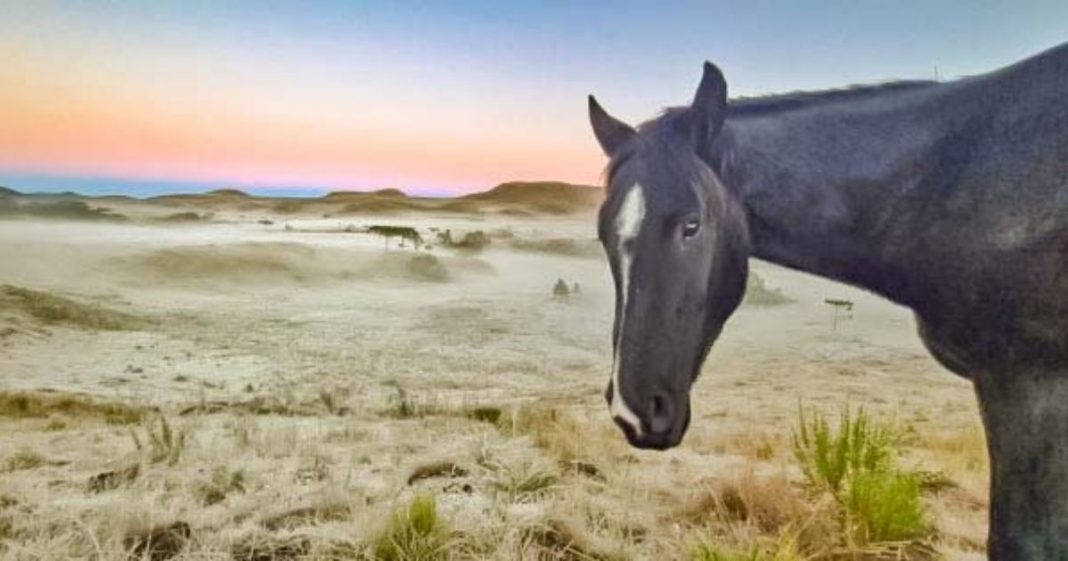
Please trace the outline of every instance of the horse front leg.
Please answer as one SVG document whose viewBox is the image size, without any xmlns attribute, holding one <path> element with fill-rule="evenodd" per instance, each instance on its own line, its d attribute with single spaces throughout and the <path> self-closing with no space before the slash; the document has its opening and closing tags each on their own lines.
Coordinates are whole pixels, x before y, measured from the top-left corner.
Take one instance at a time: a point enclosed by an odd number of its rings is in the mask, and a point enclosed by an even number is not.
<svg viewBox="0 0 1068 561">
<path fill-rule="evenodd" d="M 988 555 L 992 561 L 1068 560 L 1068 368 L 1059 372 L 1011 372 L 979 375 L 973 378 L 986 431 L 991 471 L 991 497 Z"/>
</svg>

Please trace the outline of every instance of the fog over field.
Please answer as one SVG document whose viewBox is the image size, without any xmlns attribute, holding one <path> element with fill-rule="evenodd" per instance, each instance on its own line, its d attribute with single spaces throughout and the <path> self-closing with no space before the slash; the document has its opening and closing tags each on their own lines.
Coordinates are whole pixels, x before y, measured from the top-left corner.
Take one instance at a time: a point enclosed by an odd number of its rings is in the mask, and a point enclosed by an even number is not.
<svg viewBox="0 0 1068 561">
<path fill-rule="evenodd" d="M 937 365 L 921 347 L 910 312 L 869 294 L 755 260 L 749 295 L 712 351 L 693 393 L 693 420 L 682 446 L 664 453 L 631 449 L 609 418 L 603 397 L 610 366 L 614 285 L 596 238 L 597 190 L 554 184 L 537 184 L 455 199 L 412 199 L 399 192 L 329 195 L 320 199 L 264 199 L 233 191 L 149 199 L 0 195 L 0 559 L 754 559 L 983 559 L 987 501 L 985 456 L 972 387 Z M 833 430 L 845 410 L 854 419 L 861 408 L 872 424 L 886 429 L 894 467 L 921 488 L 917 531 L 878 517 L 814 482 L 796 436 L 806 415 L 824 414 Z"/>
</svg>

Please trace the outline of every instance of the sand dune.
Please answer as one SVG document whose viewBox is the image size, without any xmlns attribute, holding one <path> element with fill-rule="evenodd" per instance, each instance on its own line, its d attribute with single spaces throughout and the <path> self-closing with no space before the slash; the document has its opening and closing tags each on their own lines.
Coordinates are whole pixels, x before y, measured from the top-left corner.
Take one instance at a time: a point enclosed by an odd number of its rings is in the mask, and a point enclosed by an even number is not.
<svg viewBox="0 0 1068 561">
<path fill-rule="evenodd" d="M 331 217 L 449 213 L 464 215 L 492 214 L 518 216 L 561 215 L 589 212 L 595 209 L 601 198 L 600 188 L 553 182 L 503 183 L 487 192 L 452 198 L 412 197 L 397 189 L 383 189 L 365 192 L 349 191 L 334 191 L 322 197 L 278 197 L 254 196 L 236 189 L 219 189 L 202 193 L 155 196 L 142 200 L 119 196 L 87 197 L 73 193 L 39 194 L 28 195 L 9 190 L 0 191 L 0 217 L 19 215 L 37 216 L 54 215 L 59 218 L 90 219 L 107 215 L 115 219 L 123 215 L 135 220 L 158 220 L 192 211 L 203 219 L 225 221 L 240 220 L 249 215 L 288 217 Z"/>
</svg>

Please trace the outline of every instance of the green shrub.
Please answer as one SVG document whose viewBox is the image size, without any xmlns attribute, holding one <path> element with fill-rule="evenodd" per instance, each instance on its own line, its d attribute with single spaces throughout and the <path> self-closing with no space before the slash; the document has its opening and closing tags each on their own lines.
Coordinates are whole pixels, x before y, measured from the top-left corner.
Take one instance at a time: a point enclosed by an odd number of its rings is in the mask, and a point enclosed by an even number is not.
<svg viewBox="0 0 1068 561">
<path fill-rule="evenodd" d="M 927 531 L 919 478 L 914 474 L 902 471 L 895 464 L 895 445 L 900 441 L 899 432 L 893 425 L 873 421 L 861 410 L 854 416 L 847 407 L 843 412 L 837 427 L 833 429 L 824 416 L 818 413 L 807 415 L 799 408 L 799 425 L 793 436 L 794 453 L 810 486 L 833 495 L 839 504 L 853 543 L 860 544 L 905 540 L 921 537 Z"/>
<path fill-rule="evenodd" d="M 799 408 L 797 429 L 793 432 L 793 447 L 795 456 L 809 484 L 828 491 L 838 497 L 848 476 L 852 473 L 867 473 L 887 470 L 891 467 L 892 451 L 895 441 L 895 432 L 892 427 L 872 422 L 861 408 L 854 417 L 847 406 L 841 415 L 837 430 L 833 429 L 825 417 L 817 411 L 807 416 L 803 408 Z"/>
<path fill-rule="evenodd" d="M 926 527 L 919 483 L 914 475 L 893 470 L 887 471 L 858 473 L 851 478 L 844 504 L 848 520 L 861 543 L 908 540 L 925 534 Z"/>
<path fill-rule="evenodd" d="M 436 501 L 432 496 L 415 497 L 406 508 L 393 513 L 386 528 L 374 541 L 372 549 L 372 558 L 378 561 L 435 561 L 447 559 L 448 536 L 438 516 Z"/>
</svg>

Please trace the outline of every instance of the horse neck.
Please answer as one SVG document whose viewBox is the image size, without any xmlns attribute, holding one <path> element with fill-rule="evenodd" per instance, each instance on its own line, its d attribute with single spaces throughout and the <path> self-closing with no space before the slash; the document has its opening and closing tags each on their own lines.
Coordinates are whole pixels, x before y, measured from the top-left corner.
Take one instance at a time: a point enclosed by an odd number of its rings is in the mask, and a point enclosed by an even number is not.
<svg viewBox="0 0 1068 561">
<path fill-rule="evenodd" d="M 889 234 L 895 227 L 895 204 L 930 173 L 923 156 L 952 128 L 957 116 L 931 110 L 934 103 L 946 103 L 946 84 L 915 91 L 887 93 L 885 99 L 872 99 L 729 118 L 719 139 L 710 149 L 709 160 L 729 188 L 744 202 L 753 256 L 778 264 L 868 289 L 908 306 L 911 293 L 922 289 L 904 264 L 894 259 Z"/>
</svg>

